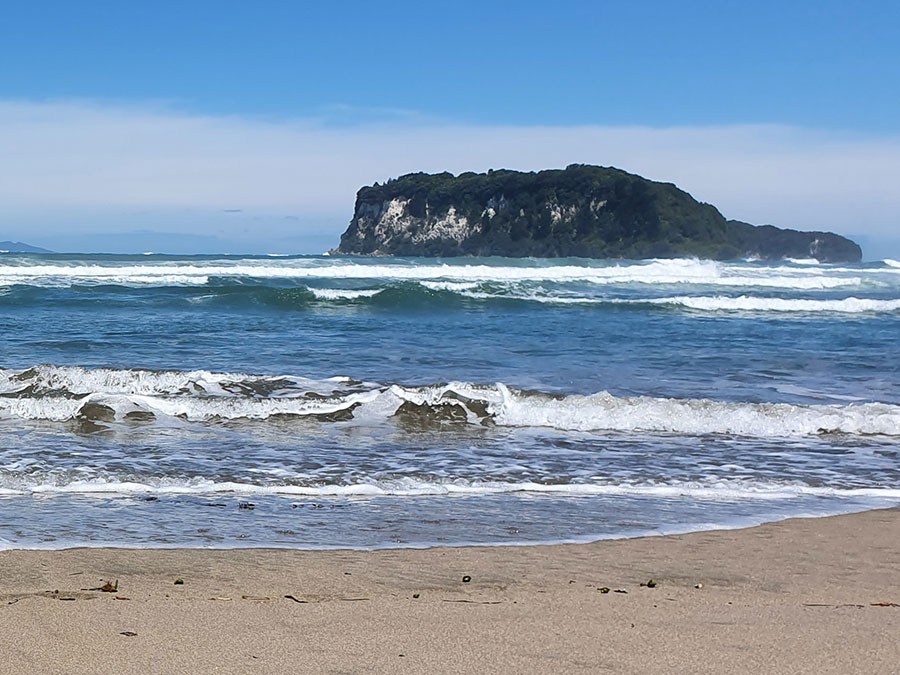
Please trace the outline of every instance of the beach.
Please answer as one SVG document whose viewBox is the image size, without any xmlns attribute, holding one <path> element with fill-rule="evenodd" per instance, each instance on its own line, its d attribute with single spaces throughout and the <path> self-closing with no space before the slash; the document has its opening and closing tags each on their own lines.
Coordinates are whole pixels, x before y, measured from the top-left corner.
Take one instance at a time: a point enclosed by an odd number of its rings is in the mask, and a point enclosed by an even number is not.
<svg viewBox="0 0 900 675">
<path fill-rule="evenodd" d="M 793 519 L 751 528 L 562 545 L 320 551 L 265 549 L 125 549 L 11 550 L 0 553 L 0 625 L 4 673 L 601 673 L 900 673 L 900 509 L 887 509 L 823 518 Z M 98 590 L 107 580 L 118 586 L 114 593 Z"/>
</svg>

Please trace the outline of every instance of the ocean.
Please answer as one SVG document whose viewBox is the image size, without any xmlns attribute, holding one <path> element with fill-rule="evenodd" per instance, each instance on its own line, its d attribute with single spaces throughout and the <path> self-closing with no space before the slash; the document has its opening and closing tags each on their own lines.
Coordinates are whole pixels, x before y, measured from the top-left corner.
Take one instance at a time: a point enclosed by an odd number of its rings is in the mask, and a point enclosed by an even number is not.
<svg viewBox="0 0 900 675">
<path fill-rule="evenodd" d="M 452 259 L 232 256 L 1 254 L 0 264 L 0 548 L 59 548 L 77 546 L 368 548 L 465 544 L 519 544 L 579 541 L 749 525 L 788 517 L 835 514 L 900 504 L 900 261 L 828 265 L 811 260 L 714 262 L 700 260 Z"/>
</svg>

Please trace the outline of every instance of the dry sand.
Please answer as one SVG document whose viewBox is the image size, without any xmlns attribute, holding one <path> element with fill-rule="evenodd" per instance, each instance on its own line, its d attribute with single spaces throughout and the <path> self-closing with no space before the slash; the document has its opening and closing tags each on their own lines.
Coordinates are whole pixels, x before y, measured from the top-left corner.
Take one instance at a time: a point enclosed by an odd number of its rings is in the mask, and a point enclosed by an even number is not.
<svg viewBox="0 0 900 675">
<path fill-rule="evenodd" d="M 381 551 L 191 550 L 76 549 L 61 551 L 9 551 L 0 553 L 0 673 L 896 673 L 900 673 L 900 607 L 872 603 L 900 603 L 900 510 L 892 509 L 821 519 L 798 519 L 747 529 L 574 545 Z M 118 593 L 89 590 L 107 580 L 118 581 Z M 656 588 L 639 586 L 653 577 Z"/>
</svg>

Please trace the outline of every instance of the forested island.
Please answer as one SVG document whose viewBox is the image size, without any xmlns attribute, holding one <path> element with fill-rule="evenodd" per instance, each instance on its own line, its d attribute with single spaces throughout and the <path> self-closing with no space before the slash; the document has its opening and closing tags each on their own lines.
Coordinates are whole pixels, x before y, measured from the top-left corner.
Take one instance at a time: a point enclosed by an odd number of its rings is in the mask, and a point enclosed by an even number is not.
<svg viewBox="0 0 900 675">
<path fill-rule="evenodd" d="M 571 165 L 565 169 L 528 172 L 497 170 L 486 173 L 438 174 L 414 173 L 358 190 L 353 219 L 333 254 L 417 256 L 469 256 L 627 258 L 632 259 L 686 257 L 691 256 L 721 260 L 752 257 L 767 260 L 790 258 L 814 258 L 823 262 L 853 262 L 861 260 L 861 247 L 843 236 L 825 232 L 804 232 L 725 219 L 714 206 L 696 201 L 691 195 L 672 184 L 652 181 L 616 168 L 587 165 Z"/>
</svg>

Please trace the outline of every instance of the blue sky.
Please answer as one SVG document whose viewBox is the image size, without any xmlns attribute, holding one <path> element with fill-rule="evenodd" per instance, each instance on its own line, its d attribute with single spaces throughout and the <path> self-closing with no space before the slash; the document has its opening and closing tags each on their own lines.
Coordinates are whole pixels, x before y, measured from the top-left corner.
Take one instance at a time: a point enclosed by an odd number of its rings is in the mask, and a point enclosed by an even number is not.
<svg viewBox="0 0 900 675">
<path fill-rule="evenodd" d="M 732 217 L 784 226 L 825 227 L 887 244 L 900 237 L 900 199 L 892 188 L 900 176 L 900 5 L 887 2 L 561 2 L 374 3 L 226 2 L 31 2 L 5 6 L 0 31 L 0 145 L 17 188 L 0 189 L 0 239 L 21 235 L 54 248 L 165 246 L 313 250 L 332 245 L 350 217 L 355 189 L 404 171 L 559 167 L 574 161 L 609 164 L 678 184 Z M 191 235 L 184 242 L 152 232 Z M 842 189 L 843 210 L 830 203 Z M 798 184 L 793 192 L 778 184 L 791 179 Z"/>
</svg>

